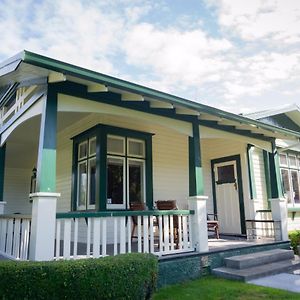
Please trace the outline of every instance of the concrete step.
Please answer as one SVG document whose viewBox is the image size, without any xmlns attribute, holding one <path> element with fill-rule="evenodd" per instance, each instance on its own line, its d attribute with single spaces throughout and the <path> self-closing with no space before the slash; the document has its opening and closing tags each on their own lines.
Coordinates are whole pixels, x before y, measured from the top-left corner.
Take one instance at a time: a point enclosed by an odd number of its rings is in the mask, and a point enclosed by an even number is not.
<svg viewBox="0 0 300 300">
<path fill-rule="evenodd" d="M 225 266 L 230 268 L 241 269 L 252 267 L 279 261 L 284 260 L 293 259 L 294 255 L 293 250 L 279 249 L 274 249 L 272 250 L 242 255 L 225 258 Z"/>
<path fill-rule="evenodd" d="M 246 281 L 262 277 L 276 274 L 289 271 L 296 268 L 300 268 L 300 260 L 298 256 L 293 259 L 283 260 L 262 265 L 252 267 L 244 269 L 239 269 L 224 267 L 217 268 L 212 270 L 212 273 L 217 276 L 229 279 L 233 279 L 237 280 Z"/>
</svg>

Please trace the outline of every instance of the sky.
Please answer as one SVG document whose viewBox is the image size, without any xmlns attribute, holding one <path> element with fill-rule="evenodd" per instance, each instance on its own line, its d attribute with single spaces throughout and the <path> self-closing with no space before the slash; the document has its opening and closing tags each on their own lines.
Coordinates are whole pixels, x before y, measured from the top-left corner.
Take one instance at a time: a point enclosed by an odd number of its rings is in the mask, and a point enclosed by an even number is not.
<svg viewBox="0 0 300 300">
<path fill-rule="evenodd" d="M 248 113 L 293 103 L 300 104 L 300 0 L 134 0 L 12 0 L 0 0 L 0 61 L 7 59 L 24 49 L 150 87 L 198 102 L 236 113 Z"/>
</svg>

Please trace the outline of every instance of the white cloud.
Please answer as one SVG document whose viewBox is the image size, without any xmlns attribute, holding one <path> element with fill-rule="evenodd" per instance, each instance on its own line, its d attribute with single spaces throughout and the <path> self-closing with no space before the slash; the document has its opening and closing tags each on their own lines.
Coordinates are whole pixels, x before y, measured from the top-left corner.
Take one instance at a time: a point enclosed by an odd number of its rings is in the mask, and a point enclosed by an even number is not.
<svg viewBox="0 0 300 300">
<path fill-rule="evenodd" d="M 300 34 L 299 30 L 300 26 L 300 0 L 253 0 L 249 1 L 231 0 L 217 0 L 213 2 L 218 6 L 219 20 L 220 24 L 229 30 L 240 36 L 243 40 L 254 41 L 258 39 L 265 39 L 269 41 L 284 43 L 295 43 L 300 41 Z"/>
</svg>

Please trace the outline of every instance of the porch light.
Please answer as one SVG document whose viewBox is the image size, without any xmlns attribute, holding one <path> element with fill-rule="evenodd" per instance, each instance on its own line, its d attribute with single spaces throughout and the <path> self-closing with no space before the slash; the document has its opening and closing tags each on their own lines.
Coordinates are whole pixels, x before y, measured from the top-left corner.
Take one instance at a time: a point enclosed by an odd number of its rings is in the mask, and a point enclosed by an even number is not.
<svg viewBox="0 0 300 300">
<path fill-rule="evenodd" d="M 35 193 L 36 191 L 36 181 L 37 173 L 37 169 L 35 167 L 32 169 L 32 173 L 30 187 L 30 194 Z"/>
</svg>

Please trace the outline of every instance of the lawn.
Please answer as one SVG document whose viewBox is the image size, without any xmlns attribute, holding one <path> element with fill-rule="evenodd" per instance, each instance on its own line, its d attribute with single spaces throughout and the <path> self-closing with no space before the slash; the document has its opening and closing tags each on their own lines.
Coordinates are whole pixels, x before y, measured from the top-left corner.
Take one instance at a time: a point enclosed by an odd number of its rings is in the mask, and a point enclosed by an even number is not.
<svg viewBox="0 0 300 300">
<path fill-rule="evenodd" d="M 161 289 L 154 295 L 153 299 L 156 300 L 166 299 L 173 300 L 182 300 L 187 299 L 191 300 L 196 299 L 222 299 L 226 300 L 231 299 L 252 300 L 261 299 L 300 299 L 300 294 L 285 291 L 281 290 L 257 286 L 237 281 L 233 281 L 212 277 L 214 276 L 208 276 L 197 280 L 175 285 L 169 286 Z"/>
</svg>

